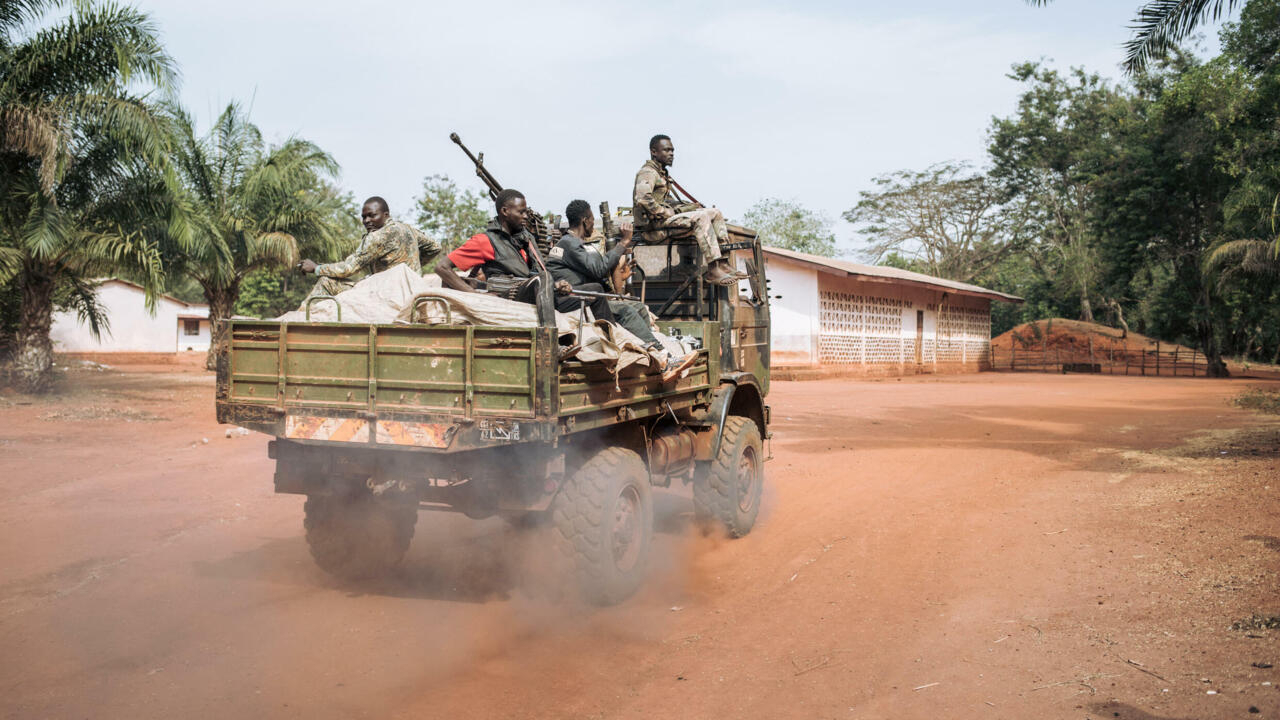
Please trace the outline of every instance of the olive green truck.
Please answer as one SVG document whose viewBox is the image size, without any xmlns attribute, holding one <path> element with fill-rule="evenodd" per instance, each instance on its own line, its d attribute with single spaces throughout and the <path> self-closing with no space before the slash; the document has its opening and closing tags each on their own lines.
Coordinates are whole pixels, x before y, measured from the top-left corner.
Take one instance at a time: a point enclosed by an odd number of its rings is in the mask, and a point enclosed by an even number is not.
<svg viewBox="0 0 1280 720">
<path fill-rule="evenodd" d="M 695 517 L 736 537 L 750 532 L 760 507 L 769 424 L 770 319 L 763 259 L 756 233 L 732 226 L 727 256 L 750 277 L 729 288 L 704 283 L 699 273 L 683 273 L 690 241 L 636 247 L 637 291 L 657 317 L 659 330 L 699 346 L 696 364 L 677 382 L 664 384 L 656 367 L 619 374 L 600 364 L 561 358 L 554 322 L 543 321 L 536 327 L 503 327 L 450 324 L 369 324 L 231 320 L 227 350 L 219 359 L 216 398 L 217 420 L 275 436 L 267 452 L 276 461 L 275 492 L 306 495 L 304 527 L 313 558 L 326 571 L 345 580 L 373 575 L 395 566 L 408 548 L 420 510 L 456 511 L 477 519 L 500 515 L 516 524 L 546 527 L 585 599 L 598 604 L 618 603 L 634 592 L 643 580 L 653 531 L 652 486 L 669 487 L 674 480 L 692 485 Z"/>
</svg>

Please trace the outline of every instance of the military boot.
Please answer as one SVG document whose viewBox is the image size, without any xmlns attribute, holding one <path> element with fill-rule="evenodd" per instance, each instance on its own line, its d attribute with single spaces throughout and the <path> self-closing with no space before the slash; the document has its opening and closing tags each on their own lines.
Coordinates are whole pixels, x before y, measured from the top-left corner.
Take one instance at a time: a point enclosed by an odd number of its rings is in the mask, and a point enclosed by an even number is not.
<svg viewBox="0 0 1280 720">
<path fill-rule="evenodd" d="M 707 281 L 717 285 L 728 286 L 748 277 L 746 273 L 732 269 L 727 260 L 722 258 L 712 263 L 708 268 L 705 276 Z"/>
</svg>

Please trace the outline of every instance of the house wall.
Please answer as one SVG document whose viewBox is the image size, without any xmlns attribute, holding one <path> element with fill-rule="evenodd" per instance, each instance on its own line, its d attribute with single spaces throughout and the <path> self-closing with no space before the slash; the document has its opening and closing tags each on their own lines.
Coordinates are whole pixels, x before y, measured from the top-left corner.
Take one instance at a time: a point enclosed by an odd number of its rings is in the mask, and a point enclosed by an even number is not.
<svg viewBox="0 0 1280 720">
<path fill-rule="evenodd" d="M 179 313 L 190 311 L 190 306 L 162 297 L 157 298 L 155 314 L 147 312 L 143 291 L 123 283 L 108 281 L 97 290 L 98 301 L 109 320 L 109 328 L 104 330 L 100 339 L 94 339 L 87 324 L 81 322 L 75 312 L 55 312 L 51 333 L 55 352 L 176 352 L 178 347 Z"/>
<path fill-rule="evenodd" d="M 819 310 L 817 270 L 766 255 L 766 275 L 768 279 L 771 322 L 771 358 L 775 365 L 811 365 L 817 363 Z"/>
<path fill-rule="evenodd" d="M 771 257 L 768 266 L 773 323 L 774 365 L 838 371 L 842 374 L 912 374 L 922 372 L 972 372 L 990 368 L 990 299 L 962 296 L 900 283 L 867 280 L 823 272 L 786 259 Z M 917 317 L 924 320 L 917 353 Z"/>
</svg>

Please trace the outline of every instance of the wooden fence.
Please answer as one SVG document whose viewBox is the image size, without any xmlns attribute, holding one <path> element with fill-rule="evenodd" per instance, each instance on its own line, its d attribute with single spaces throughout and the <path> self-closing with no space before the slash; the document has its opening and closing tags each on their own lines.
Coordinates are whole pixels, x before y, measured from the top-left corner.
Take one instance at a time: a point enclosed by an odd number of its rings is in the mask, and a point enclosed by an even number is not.
<svg viewBox="0 0 1280 720">
<path fill-rule="evenodd" d="M 1110 374 L 1117 375 L 1206 377 L 1209 365 L 1206 356 L 1197 351 L 1176 346 L 1171 350 L 1162 349 L 1157 341 L 1153 349 L 1144 350 L 1106 344 L 1095 346 L 1090 342 L 1086 349 L 1071 347 L 1035 347 L 1007 349 L 992 347 L 991 359 L 993 370 L 1044 372 L 1072 372 Z"/>
</svg>

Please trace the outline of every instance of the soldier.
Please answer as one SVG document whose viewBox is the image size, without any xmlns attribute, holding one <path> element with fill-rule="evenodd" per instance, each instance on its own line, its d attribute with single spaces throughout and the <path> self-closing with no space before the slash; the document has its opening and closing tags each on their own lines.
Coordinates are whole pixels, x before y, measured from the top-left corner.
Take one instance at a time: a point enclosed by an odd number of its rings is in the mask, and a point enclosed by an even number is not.
<svg viewBox="0 0 1280 720">
<path fill-rule="evenodd" d="M 633 244 L 633 230 L 628 224 L 621 228 L 621 241 L 605 254 L 595 244 L 588 244 L 583 241 L 593 235 L 595 219 L 590 206 L 585 200 L 573 200 L 566 208 L 565 215 L 570 227 L 555 246 L 549 251 L 546 264 L 556 283 L 557 290 L 565 283 L 574 289 L 602 292 L 610 274 Z M 605 308 L 618 323 L 643 341 L 648 349 L 662 352 L 663 348 L 650 327 L 648 310 L 642 302 L 619 300 L 608 300 Z M 663 371 L 663 382 L 671 382 L 697 358 L 691 354 L 684 358 L 674 359 L 669 356 Z M 593 304 L 592 309 L 598 319 L 602 316 Z M 557 309 L 563 311 L 561 301 L 557 299 Z M 564 298 L 568 300 L 581 300 L 577 298 Z M 597 298 L 599 304 L 605 298 Z"/>
<path fill-rule="evenodd" d="M 533 302 L 536 289 L 536 272 L 526 249 L 535 240 L 525 228 L 526 200 L 521 192 L 508 188 L 498 193 L 495 199 L 496 218 L 481 232 L 474 235 L 456 249 L 438 261 L 435 270 L 446 288 L 472 293 L 476 290 L 458 276 L 454 269 L 466 271 L 479 267 L 484 274 L 488 290 L 523 302 Z"/>
<path fill-rule="evenodd" d="M 362 271 L 372 275 L 404 262 L 417 272 L 441 252 L 437 242 L 412 226 L 390 218 L 388 205 L 383 198 L 374 196 L 364 202 L 361 215 L 366 232 L 355 252 L 339 262 L 318 264 L 309 259 L 303 259 L 298 266 L 303 273 L 314 274 L 319 278 L 308 297 L 319 295 L 337 295 L 351 288 L 357 282 L 352 278 Z"/>
<path fill-rule="evenodd" d="M 667 238 L 669 230 L 692 230 L 706 264 L 706 279 L 714 284 L 731 285 L 748 275 L 734 270 L 720 252 L 719 243 L 727 241 L 728 235 L 723 216 L 718 209 L 692 204 L 681 204 L 672 192 L 672 182 L 666 169 L 674 162 L 674 148 L 669 136 L 660 134 L 651 138 L 649 145 L 651 157 L 636 174 L 633 196 L 634 210 L 637 224 L 645 229 L 643 236 L 646 242 L 659 242 Z"/>
</svg>

